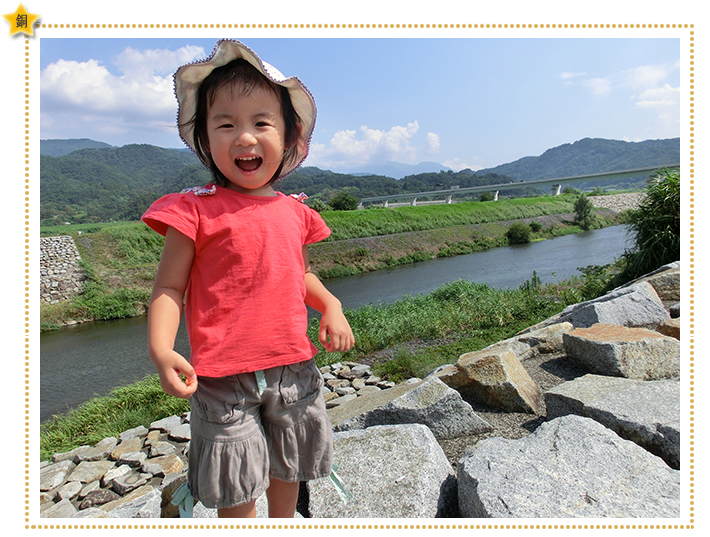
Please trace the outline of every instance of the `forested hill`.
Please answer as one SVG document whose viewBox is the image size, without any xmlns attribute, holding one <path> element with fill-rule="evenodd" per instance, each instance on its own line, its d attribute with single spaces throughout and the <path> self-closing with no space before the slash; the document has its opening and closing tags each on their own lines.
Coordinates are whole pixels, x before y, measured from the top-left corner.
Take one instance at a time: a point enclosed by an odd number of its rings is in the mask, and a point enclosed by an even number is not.
<svg viewBox="0 0 710 537">
<path fill-rule="evenodd" d="M 191 151 L 159 148 L 151 145 L 130 145 L 115 147 L 85 139 L 81 140 L 43 140 L 41 145 L 40 188 L 40 225 L 101 222 L 138 219 L 153 201 L 164 194 L 178 191 L 187 186 L 205 185 L 212 178 Z M 597 139 L 584 139 L 572 144 L 566 144 L 549 150 L 539 157 L 528 157 L 489 170 L 427 173 L 412 175 L 399 179 L 375 175 L 357 176 L 309 167 L 300 168 L 278 184 L 278 189 L 286 193 L 305 192 L 311 199 L 320 198 L 327 201 L 344 189 L 357 198 L 436 190 L 456 186 L 462 187 L 516 182 L 522 179 L 553 178 L 677 163 L 680 159 L 680 139 L 658 140 L 635 143 Z M 80 149 L 58 157 L 45 154 L 45 150 L 54 154 L 76 147 L 86 147 L 97 143 L 104 147 Z M 512 195 L 530 195 L 541 192 L 523 187 Z"/>
<path fill-rule="evenodd" d="M 40 155 L 40 225 L 50 225 L 54 223 L 81 223 L 104 222 L 114 220 L 137 220 L 150 203 L 165 193 L 177 191 L 187 185 L 205 184 L 210 180 L 208 175 L 193 153 L 147 145 L 128 145 L 118 148 L 84 149 L 59 157 Z"/>
<path fill-rule="evenodd" d="M 570 144 L 565 144 L 549 149 L 539 156 L 535 157 L 530 156 L 492 168 L 478 171 L 479 174 L 496 173 L 509 176 L 518 181 L 525 181 L 569 177 L 580 175 L 675 164 L 680 162 L 680 139 L 678 138 L 631 142 L 594 138 L 585 138 Z"/>
<path fill-rule="evenodd" d="M 119 148 L 83 149 L 58 158 L 41 154 L 40 179 L 40 225 L 103 222 L 113 220 L 137 220 L 154 200 L 165 194 L 178 191 L 189 186 L 203 185 L 211 181 L 211 176 L 192 152 L 147 145 L 127 145 Z M 305 166 L 278 183 L 277 189 L 287 193 L 305 192 L 309 197 L 327 200 L 335 196 L 338 191 L 345 189 L 358 198 L 381 195 L 423 191 L 458 185 L 462 187 L 512 182 L 512 179 L 495 174 L 480 176 L 469 170 L 458 172 L 425 173 L 399 180 L 381 176 L 353 176 Z"/>
<path fill-rule="evenodd" d="M 78 150 L 90 148 L 111 148 L 112 146 L 106 143 L 96 141 L 86 138 L 80 139 L 60 139 L 40 140 L 40 154 L 56 157 L 63 156 Z"/>
</svg>

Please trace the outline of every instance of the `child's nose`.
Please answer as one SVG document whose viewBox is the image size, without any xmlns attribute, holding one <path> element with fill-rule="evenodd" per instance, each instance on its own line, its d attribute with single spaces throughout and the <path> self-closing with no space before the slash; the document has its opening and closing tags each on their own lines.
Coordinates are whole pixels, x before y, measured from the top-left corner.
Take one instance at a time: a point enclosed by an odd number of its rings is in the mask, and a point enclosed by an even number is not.
<svg viewBox="0 0 710 537">
<path fill-rule="evenodd" d="M 251 131 L 245 129 L 238 134 L 235 140 L 235 145 L 241 145 L 245 146 L 252 145 L 256 144 L 256 139 L 254 135 Z"/>
</svg>

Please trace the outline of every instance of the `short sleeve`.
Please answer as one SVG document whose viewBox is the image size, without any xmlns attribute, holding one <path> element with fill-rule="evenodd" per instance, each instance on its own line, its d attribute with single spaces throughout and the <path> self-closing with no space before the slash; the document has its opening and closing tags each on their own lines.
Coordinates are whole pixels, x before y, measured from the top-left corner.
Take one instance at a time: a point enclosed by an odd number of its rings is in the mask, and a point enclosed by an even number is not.
<svg viewBox="0 0 710 537">
<path fill-rule="evenodd" d="M 304 205 L 307 212 L 307 217 L 308 227 L 304 241 L 304 245 L 311 244 L 321 241 L 330 236 L 331 231 L 321 216 L 318 212 Z"/>
<path fill-rule="evenodd" d="M 173 227 L 194 241 L 197 236 L 197 232 L 199 224 L 199 215 L 198 208 L 193 196 L 189 194 L 168 194 L 155 201 L 141 218 L 143 222 L 155 231 L 164 236 L 167 232 L 168 227 Z"/>
</svg>

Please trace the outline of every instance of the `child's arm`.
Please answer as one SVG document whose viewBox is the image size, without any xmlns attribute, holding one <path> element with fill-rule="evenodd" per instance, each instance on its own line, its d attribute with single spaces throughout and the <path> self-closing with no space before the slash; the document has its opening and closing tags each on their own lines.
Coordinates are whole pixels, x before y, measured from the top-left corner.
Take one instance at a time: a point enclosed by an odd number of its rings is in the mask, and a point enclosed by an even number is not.
<svg viewBox="0 0 710 537">
<path fill-rule="evenodd" d="M 185 290 L 187 285 L 194 256 L 194 242 L 189 238 L 170 226 L 166 234 L 165 242 L 151 296 L 148 317 L 148 333 L 149 355 L 158 372 L 163 390 L 170 395 L 188 399 L 197 388 L 197 378 L 194 370 L 188 361 L 173 349 L 181 315 Z M 186 384 L 179 378 L 181 373 L 187 378 Z"/>
<path fill-rule="evenodd" d="M 322 313 L 319 336 L 319 341 L 328 352 L 346 352 L 354 346 L 354 337 L 349 324 L 342 311 L 342 306 L 339 300 L 326 289 L 315 274 L 311 273 L 307 246 L 303 246 L 303 256 L 305 272 L 306 295 L 305 304 Z"/>
</svg>

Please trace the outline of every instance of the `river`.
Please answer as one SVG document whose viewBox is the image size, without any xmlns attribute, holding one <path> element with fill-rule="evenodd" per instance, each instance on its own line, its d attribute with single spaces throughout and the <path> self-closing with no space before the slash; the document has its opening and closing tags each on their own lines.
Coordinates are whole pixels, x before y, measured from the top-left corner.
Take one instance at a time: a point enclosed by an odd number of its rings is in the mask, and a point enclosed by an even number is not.
<svg viewBox="0 0 710 537">
<path fill-rule="evenodd" d="M 325 280 L 325 286 L 340 299 L 345 308 L 352 309 L 371 303 L 390 303 L 406 295 L 427 293 L 445 283 L 459 279 L 484 283 L 496 288 L 515 288 L 532 277 L 534 270 L 544 283 L 562 280 L 580 274 L 577 268 L 595 264 L 601 265 L 613 262 L 628 246 L 626 229 L 623 225 L 532 243 L 505 247 L 459 256 L 415 263 L 348 277 Z M 105 395 L 113 388 L 134 382 L 155 371 L 147 356 L 146 317 L 83 324 L 40 334 L 40 419 L 42 423 L 54 414 L 63 413 L 93 397 Z M 177 351 L 189 355 L 189 345 L 182 325 L 176 346 Z"/>
</svg>

